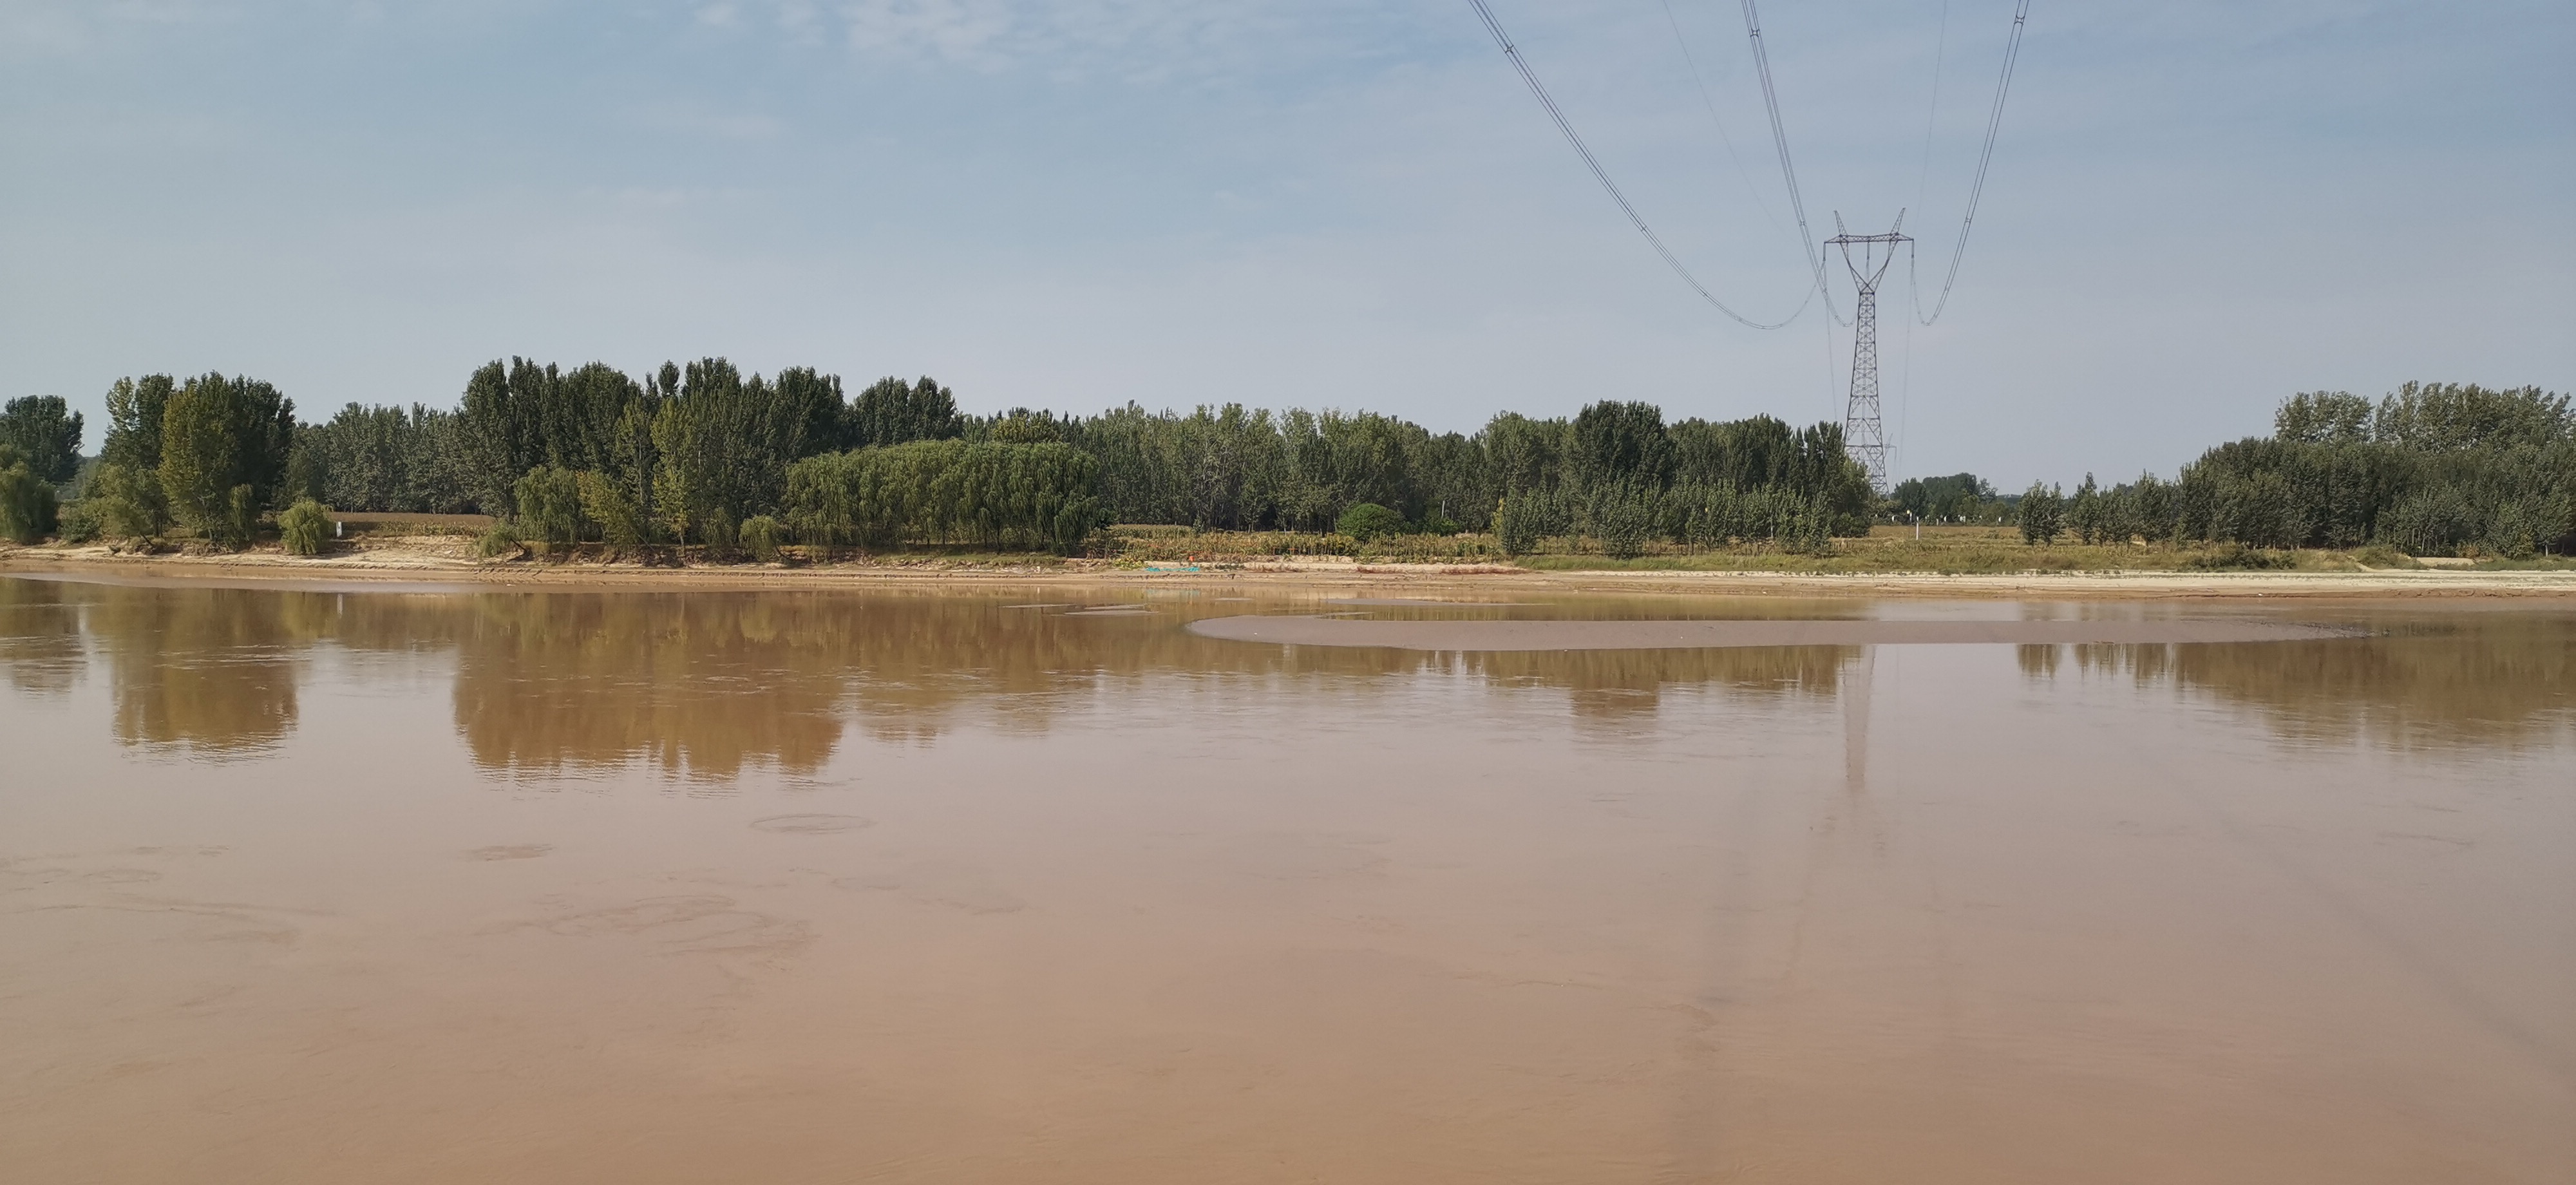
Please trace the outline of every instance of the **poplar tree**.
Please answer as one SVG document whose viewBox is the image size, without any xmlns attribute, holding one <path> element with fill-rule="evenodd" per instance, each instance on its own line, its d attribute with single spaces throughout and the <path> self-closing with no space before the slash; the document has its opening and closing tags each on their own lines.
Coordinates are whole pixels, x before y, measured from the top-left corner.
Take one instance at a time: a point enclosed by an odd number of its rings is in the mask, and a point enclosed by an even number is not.
<svg viewBox="0 0 2576 1185">
<path fill-rule="evenodd" d="M 2036 546 L 2052 543 L 2062 529 L 2063 498 L 2058 488 L 2035 481 L 2021 497 L 2017 509 L 2017 519 L 2026 544 Z"/>
<path fill-rule="evenodd" d="M 155 471 L 159 468 L 164 409 L 176 386 L 170 375 L 148 375 L 141 378 L 120 378 L 107 393 L 106 400 L 111 424 L 102 447 L 101 461 L 136 471 Z"/>
<path fill-rule="evenodd" d="M 32 396 L 10 400 L 0 408 L 0 444 L 10 445 L 20 451 L 31 474 L 39 480 L 57 484 L 70 482 L 78 470 L 85 418 L 79 413 L 69 411 L 65 400 L 58 396 Z"/>
<path fill-rule="evenodd" d="M 266 382 L 211 373 L 191 379 L 170 394 L 163 409 L 159 477 L 173 517 L 205 538 L 237 547 L 248 543 L 261 512 L 280 489 L 295 426 L 292 403 Z"/>
</svg>

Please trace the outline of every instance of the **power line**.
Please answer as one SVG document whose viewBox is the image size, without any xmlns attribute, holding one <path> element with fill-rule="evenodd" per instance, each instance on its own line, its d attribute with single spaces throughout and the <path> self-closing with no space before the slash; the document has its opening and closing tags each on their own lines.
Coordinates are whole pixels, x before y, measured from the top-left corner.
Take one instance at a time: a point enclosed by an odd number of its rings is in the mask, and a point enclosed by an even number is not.
<svg viewBox="0 0 2576 1185">
<path fill-rule="evenodd" d="M 1750 169 L 1742 161 L 1724 121 L 1719 115 L 1702 73 L 1679 22 L 1670 0 L 1662 0 L 1661 5 L 1704 106 L 1739 177 L 1757 206 L 1776 229 L 1784 230 L 1753 182 Z"/>
<path fill-rule="evenodd" d="M 1909 288 L 1912 292 L 1916 313 L 1922 324 L 1929 326 L 1940 316 L 1955 284 L 1996 141 L 2011 77 L 2024 32 L 2029 0 L 2018 0 L 1981 153 L 1949 269 L 1934 309 L 1927 317 L 1922 314 L 1913 260 L 1909 249 Z M 1751 0 L 1745 0 L 1749 12 Z"/>
<path fill-rule="evenodd" d="M 1781 321 L 1766 324 L 1746 317 L 1722 302 L 1700 282 L 1656 234 L 1619 189 L 1531 69 L 1484 0 L 1468 0 L 1531 91 L 1601 185 L 1670 268 L 1713 307 L 1739 323 L 1755 329 L 1777 329 L 1794 321 L 1812 301 L 1821 287 L 1823 274 L 1820 261 L 1815 268 L 1816 283 L 1810 286 L 1797 310 Z M 1766 66 L 1764 81 L 1766 95 L 1770 87 Z M 1806 228 L 1802 209 L 1799 216 L 1802 233 Z M 1775 106 L 1773 118 L 1776 136 L 1778 123 Z M 1785 164 L 1785 139 L 1781 141 Z M 1809 254 L 1814 255 L 1810 239 Z"/>
<path fill-rule="evenodd" d="M 1950 0 L 1943 0 L 1938 33 L 1936 37 L 1936 57 L 1930 103 L 1927 112 L 1925 137 L 1918 183 L 1917 209 L 1922 207 L 1928 188 L 1928 176 L 1946 55 L 1946 28 Z"/>
<path fill-rule="evenodd" d="M 1742 0 L 1742 9 L 1779 160 L 1806 256 L 1812 262 L 1816 290 L 1825 290 L 1826 282 L 1823 256 L 1818 252 L 1803 207 L 1803 201 L 1793 168 L 1789 147 L 1754 0 Z M 1842 321 L 1828 298 L 1827 314 L 1840 324 L 1850 324 Z M 1474 0 L 1481 9 L 1483 0 Z"/>
</svg>

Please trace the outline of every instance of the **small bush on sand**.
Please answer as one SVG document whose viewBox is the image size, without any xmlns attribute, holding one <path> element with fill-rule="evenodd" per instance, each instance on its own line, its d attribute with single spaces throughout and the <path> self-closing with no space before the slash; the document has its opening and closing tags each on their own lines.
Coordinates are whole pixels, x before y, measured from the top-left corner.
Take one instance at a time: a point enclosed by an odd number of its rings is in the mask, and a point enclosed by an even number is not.
<svg viewBox="0 0 2576 1185">
<path fill-rule="evenodd" d="M 331 512 L 310 498 L 300 500 L 279 515 L 278 524 L 283 547 L 290 554 L 300 556 L 318 556 L 328 549 L 331 537 Z"/>
<path fill-rule="evenodd" d="M 740 544 L 756 561 L 763 563 L 775 562 L 779 558 L 784 531 L 779 521 L 770 515 L 754 515 L 744 520 L 736 530 Z"/>
<path fill-rule="evenodd" d="M 507 524 L 496 524 L 478 539 L 475 546 L 475 552 L 478 557 L 489 559 L 506 556 L 514 558 L 522 551 L 521 541 L 517 531 Z"/>
<path fill-rule="evenodd" d="M 1360 503 L 1351 507 L 1340 516 L 1336 528 L 1339 533 L 1350 536 L 1364 543 L 1378 537 L 1402 533 L 1406 525 L 1402 516 L 1392 509 L 1373 503 Z"/>
</svg>

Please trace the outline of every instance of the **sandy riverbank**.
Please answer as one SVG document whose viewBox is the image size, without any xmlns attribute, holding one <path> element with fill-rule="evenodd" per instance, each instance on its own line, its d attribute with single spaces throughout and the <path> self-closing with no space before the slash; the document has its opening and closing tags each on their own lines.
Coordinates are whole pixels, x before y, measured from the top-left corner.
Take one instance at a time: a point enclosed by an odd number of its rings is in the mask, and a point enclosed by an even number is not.
<svg viewBox="0 0 2576 1185">
<path fill-rule="evenodd" d="M 272 549 L 210 556 L 114 554 L 104 547 L 0 547 L 0 571 L 100 579 L 387 584 L 553 588 L 662 588 L 719 590 L 885 586 L 891 584 L 1155 586 L 1209 584 L 1427 589 L 1663 592 L 1740 595 L 2017 598 L 2396 597 L 2576 599 L 2576 571 L 2464 571 L 2455 569 L 2343 572 L 2260 571 L 2246 572 L 2108 571 L 1950 574 L 1924 572 L 1851 574 L 1705 571 L 1532 571 L 1505 564 L 1401 564 L 1298 557 L 1231 565 L 1156 564 L 1139 567 L 1079 559 L 1028 565 L 922 560 L 788 566 L 747 564 L 673 567 L 590 561 L 476 560 L 459 537 L 372 541 L 364 548 L 316 558 L 295 558 Z"/>
</svg>

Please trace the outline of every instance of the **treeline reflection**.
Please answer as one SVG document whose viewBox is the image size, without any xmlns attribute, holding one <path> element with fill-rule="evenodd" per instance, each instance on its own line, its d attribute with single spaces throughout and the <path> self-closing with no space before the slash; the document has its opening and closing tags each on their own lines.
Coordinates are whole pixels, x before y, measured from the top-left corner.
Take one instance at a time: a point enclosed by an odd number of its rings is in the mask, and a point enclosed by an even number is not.
<svg viewBox="0 0 2576 1185">
<path fill-rule="evenodd" d="M 1668 690 L 1699 687 L 1768 700 L 1831 699 L 1856 648 L 1450 654 L 1342 648 L 1285 648 L 1205 639 L 1173 627 L 1186 618 L 1246 611 L 1244 603 L 1174 600 L 1091 611 L 1077 605 L 1028 605 L 1019 598 L 942 593 L 345 593 L 190 587 L 133 587 L 0 579 L 0 659 L 15 687 L 42 694 L 63 694 L 91 661 L 105 668 L 119 741 L 215 758 L 264 752 L 295 728 L 298 690 L 324 647 L 361 663 L 427 659 L 452 663 L 453 720 L 475 763 L 491 771 L 540 776 L 646 764 L 675 775 L 727 779 L 751 765 L 809 774 L 827 763 L 850 727 L 887 741 L 934 739 L 970 710 L 1012 731 L 1045 732 L 1101 685 L 1164 674 L 1285 679 L 1437 673 L 1567 692 L 1579 725 L 1618 728 L 1648 720 Z"/>
<path fill-rule="evenodd" d="M 2356 619 L 2381 633 L 2365 639 L 2255 645 L 2144 645 L 2025 646 L 2017 648 L 2022 671 L 2031 678 L 2118 678 L 2143 686 L 2171 685 L 2255 714 L 2278 736 L 2300 742 L 2345 744 L 2358 742 L 2396 751 L 2466 745 L 2512 747 L 2548 745 L 2576 724 L 2576 616 L 2474 611 L 2427 615 L 2382 614 Z"/>
<path fill-rule="evenodd" d="M 119 743 L 210 759 L 258 755 L 291 736 L 318 665 L 404 670 L 450 680 L 454 726 L 481 768 L 532 777 L 643 764 L 674 775 L 723 779 L 755 766 L 809 774 L 828 762 L 850 729 L 887 741 L 935 739 L 969 714 L 1007 730 L 1039 734 L 1094 706 L 1096 690 L 1163 674 L 1276 680 L 1432 674 L 1565 692 L 1577 726 L 1614 732 L 1646 727 L 1672 691 L 1712 692 L 1760 704 L 1831 701 L 1861 651 L 1850 647 L 1449 654 L 1334 647 L 1283 648 L 1202 638 L 1174 627 L 1180 619 L 1252 611 L 1243 601 L 1160 600 L 1094 612 L 1077 605 L 1030 606 L 1011 596 L 921 592 L 652 593 L 352 592 L 117 586 L 0 578 L 0 677 L 19 693 L 65 697 L 92 671 L 104 682 Z M 2382 632 L 2366 639 L 2243 645 L 2020 647 L 2021 668 L 2029 678 L 2118 678 L 2142 686 L 2173 685 L 2253 713 L 2284 738 L 2410 748 L 2457 744 L 2547 744 L 2576 723 L 2576 615 L 2446 611 L 2357 618 Z M 1306 603 L 1262 605 L 1263 611 L 1547 615 L 1571 611 L 1560 605 L 1446 609 Z M 1653 610 L 1608 601 L 1583 607 L 1588 617 Z"/>
</svg>

